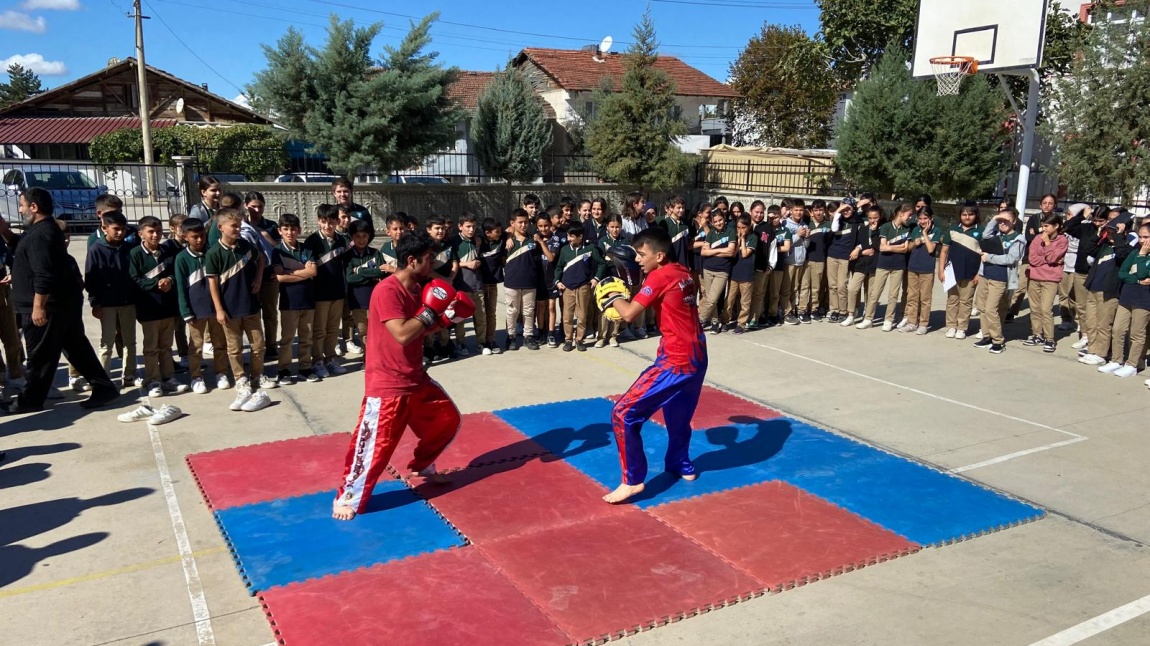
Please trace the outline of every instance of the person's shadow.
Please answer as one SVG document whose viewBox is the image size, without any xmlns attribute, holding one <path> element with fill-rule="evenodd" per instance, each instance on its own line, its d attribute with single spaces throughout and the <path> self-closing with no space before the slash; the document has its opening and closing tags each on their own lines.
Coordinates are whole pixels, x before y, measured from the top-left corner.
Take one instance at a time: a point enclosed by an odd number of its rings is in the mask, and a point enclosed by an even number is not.
<svg viewBox="0 0 1150 646">
<path fill-rule="evenodd" d="M 49 469 L 52 464 L 44 463 L 34 463 L 11 466 L 11 464 L 29 456 L 59 453 L 82 447 L 77 443 L 60 443 L 51 445 L 22 447 L 6 450 L 6 459 L 0 466 L 0 489 L 15 487 L 41 481 L 50 477 Z"/>
<path fill-rule="evenodd" d="M 99 542 L 110 534 L 104 532 L 90 533 L 58 541 L 42 548 L 29 548 L 15 543 L 56 529 L 69 523 L 85 511 L 95 507 L 115 505 L 137 499 L 155 492 L 150 488 L 132 488 L 88 499 L 76 498 L 65 498 L 0 510 L 0 588 L 27 575 L 39 560 L 84 548 Z"/>
</svg>

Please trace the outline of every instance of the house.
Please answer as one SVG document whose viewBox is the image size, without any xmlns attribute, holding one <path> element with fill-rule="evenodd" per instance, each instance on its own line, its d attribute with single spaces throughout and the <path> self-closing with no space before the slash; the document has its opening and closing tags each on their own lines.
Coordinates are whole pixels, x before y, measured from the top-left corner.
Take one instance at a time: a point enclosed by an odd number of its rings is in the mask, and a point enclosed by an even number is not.
<svg viewBox="0 0 1150 646">
<path fill-rule="evenodd" d="M 61 86 L 36 95 L 0 111 L 0 147 L 3 158 L 51 160 L 90 160 L 88 144 L 97 136 L 125 128 L 140 126 L 136 60 L 132 58 L 122 60 L 112 59 L 105 68 Z M 198 85 L 151 66 L 145 67 L 150 102 L 149 115 L 153 130 L 178 124 L 221 126 L 236 124 L 272 125 L 269 120 L 249 109 L 210 92 L 206 84 Z"/>
</svg>

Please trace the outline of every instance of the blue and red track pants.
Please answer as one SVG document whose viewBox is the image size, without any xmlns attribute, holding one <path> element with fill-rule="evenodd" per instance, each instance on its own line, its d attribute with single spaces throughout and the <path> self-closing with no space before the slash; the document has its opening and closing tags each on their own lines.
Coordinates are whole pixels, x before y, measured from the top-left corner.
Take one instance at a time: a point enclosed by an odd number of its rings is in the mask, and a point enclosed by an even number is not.
<svg viewBox="0 0 1150 646">
<path fill-rule="evenodd" d="M 618 448 L 624 482 L 630 486 L 645 482 L 648 467 L 641 436 L 642 426 L 661 408 L 669 436 L 665 464 L 666 471 L 678 475 L 691 475 L 696 472 L 688 454 L 692 430 L 690 424 L 699 400 L 706 373 L 706 365 L 690 372 L 657 363 L 646 370 L 617 402 L 612 413 L 612 425 Z"/>
<path fill-rule="evenodd" d="M 346 459 L 343 482 L 337 494 L 336 503 L 356 509 L 356 514 L 365 511 L 374 487 L 390 460 L 405 429 L 409 427 L 418 439 L 413 458 L 408 467 L 413 471 L 423 470 L 433 463 L 454 438 L 460 428 L 461 416 L 455 404 L 438 383 L 429 379 L 412 394 L 393 397 L 367 397 L 363 399 L 357 430 L 353 435 Z"/>
</svg>

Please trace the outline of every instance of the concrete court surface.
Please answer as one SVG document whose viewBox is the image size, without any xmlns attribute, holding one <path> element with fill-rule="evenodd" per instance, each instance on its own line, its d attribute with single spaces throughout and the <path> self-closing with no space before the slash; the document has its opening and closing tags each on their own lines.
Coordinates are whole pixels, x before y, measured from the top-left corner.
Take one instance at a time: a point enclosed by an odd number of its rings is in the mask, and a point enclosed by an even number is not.
<svg viewBox="0 0 1150 646">
<path fill-rule="evenodd" d="M 1014 341 L 1000 357 L 970 347 L 971 341 L 948 340 L 937 329 L 925 337 L 815 323 L 736 335 L 708 336 L 711 383 L 841 433 L 962 475 L 1046 508 L 1050 515 L 1041 521 L 914 555 L 751 601 L 623 639 L 625 644 L 1033 644 L 1066 630 L 1053 644 L 1147 644 L 1150 640 L 1150 588 L 1150 476 L 1144 466 L 1150 459 L 1150 393 L 1139 378 L 1119 379 L 1078 364 L 1067 340 L 1052 357 Z M 234 390 L 166 398 L 189 416 L 158 429 L 115 421 L 135 401 L 126 394 L 120 407 L 82 416 L 71 395 L 50 412 L 0 420 L 0 449 L 9 451 L 0 473 L 0 645 L 210 644 L 259 646 L 274 639 L 255 597 L 249 597 L 183 458 L 189 453 L 352 429 L 362 393 L 361 372 L 339 377 L 270 391 L 277 405 L 253 415 L 227 411 Z M 465 412 L 620 393 L 654 357 L 657 339 L 581 353 L 545 349 L 463 360 L 431 368 Z M 1007 328 L 1014 339 L 1029 331 L 1026 316 Z M 1104 631 L 1098 629 L 1132 614 L 1131 620 Z M 1135 601 L 1123 614 L 1110 612 Z"/>
</svg>

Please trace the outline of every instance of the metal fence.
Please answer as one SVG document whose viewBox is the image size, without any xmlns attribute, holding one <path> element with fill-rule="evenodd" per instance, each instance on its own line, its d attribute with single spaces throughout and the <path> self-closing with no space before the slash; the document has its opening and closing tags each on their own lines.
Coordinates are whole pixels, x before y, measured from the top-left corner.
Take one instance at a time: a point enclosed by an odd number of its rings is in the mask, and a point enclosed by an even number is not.
<svg viewBox="0 0 1150 646">
<path fill-rule="evenodd" d="M 704 190 L 735 190 L 739 191 L 796 195 L 817 195 L 839 189 L 842 183 L 833 168 L 807 161 L 798 160 L 787 162 L 757 162 L 749 160 L 736 162 L 702 161 L 696 165 L 695 187 Z"/>
<path fill-rule="evenodd" d="M 181 194 L 175 166 L 133 164 L 120 164 L 110 167 L 102 167 L 90 162 L 68 161 L 4 160 L 0 162 L 0 180 L 4 190 L 0 198 L 0 215 L 10 222 L 19 222 L 18 197 L 22 191 L 35 187 L 47 189 L 53 197 L 57 218 L 70 222 L 70 227 L 80 232 L 98 227 L 95 205 L 96 197 L 105 192 L 122 199 L 124 215 L 132 222 L 149 214 L 166 219 L 175 205 L 179 204 Z"/>
</svg>

